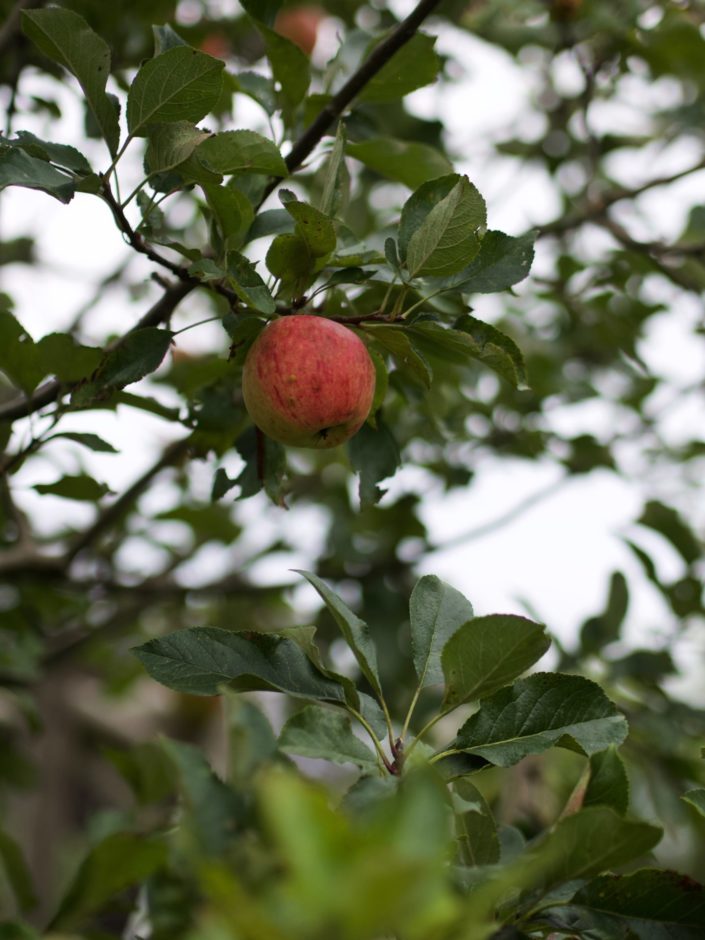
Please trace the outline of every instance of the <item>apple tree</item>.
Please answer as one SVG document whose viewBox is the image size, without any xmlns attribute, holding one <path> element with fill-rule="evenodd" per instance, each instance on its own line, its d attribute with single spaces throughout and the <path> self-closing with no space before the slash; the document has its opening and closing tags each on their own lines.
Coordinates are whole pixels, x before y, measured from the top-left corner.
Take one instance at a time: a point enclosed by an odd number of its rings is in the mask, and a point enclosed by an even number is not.
<svg viewBox="0 0 705 940">
<path fill-rule="evenodd" d="M 697 3 L 641 0 L 420 0 L 416 3 L 151 0 L 140 2 L 1 0 L 0 274 L 0 838 L 0 939 L 53 938 L 444 940 L 700 938 L 705 931 L 702 498 L 704 211 L 701 205 L 705 19 Z M 522 502 L 508 489 L 496 520 L 461 531 L 459 545 L 494 532 L 564 487 L 608 477 L 629 487 L 636 511 L 595 612 L 556 637 L 537 597 L 517 601 L 513 612 L 488 612 L 428 569 L 438 548 L 428 514 L 506 468 L 550 468 L 550 483 Z M 511 93 L 520 101 L 503 132 L 477 133 L 474 114 L 504 106 Z M 547 536 L 537 508 L 536 555 L 548 539 L 572 551 L 581 540 L 580 519 Z M 507 565 L 478 577 L 513 585 Z M 69 310 L 56 281 L 69 279 L 76 306 Z"/>
</svg>

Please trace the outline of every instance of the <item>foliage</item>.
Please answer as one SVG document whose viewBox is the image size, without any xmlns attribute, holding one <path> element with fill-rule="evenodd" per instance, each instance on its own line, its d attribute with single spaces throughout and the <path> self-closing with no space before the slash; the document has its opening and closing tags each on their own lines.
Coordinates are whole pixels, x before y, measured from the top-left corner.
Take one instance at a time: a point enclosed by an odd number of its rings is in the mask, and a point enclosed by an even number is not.
<svg viewBox="0 0 705 940">
<path fill-rule="evenodd" d="M 673 642 L 703 627 L 702 521 L 690 504 L 705 452 L 698 431 L 674 434 L 667 412 L 687 400 L 702 408 L 702 383 L 676 379 L 651 355 L 649 341 L 664 319 L 700 349 L 703 326 L 689 315 L 703 287 L 703 207 L 689 202 L 678 238 L 645 226 L 650 196 L 703 170 L 703 159 L 624 183 L 623 166 L 701 138 L 703 16 L 694 3 L 598 0 L 475 4 L 421 0 L 403 23 L 395 5 L 328 0 L 316 8 L 338 38 L 329 62 L 300 48 L 277 20 L 282 1 L 243 2 L 241 10 L 157 0 L 132 5 L 70 0 L 54 5 L 0 2 L 0 85 L 9 119 L 0 140 L 0 187 L 9 205 L 26 189 L 67 212 L 90 202 L 114 222 L 117 266 L 73 319 L 30 329 L 9 294 L 0 294 L 0 798 L 8 822 L 0 833 L 0 938 L 379 938 L 693 938 L 705 931 L 703 710 L 671 693 L 678 674 Z M 537 614 L 483 614 L 445 581 L 413 570 L 434 546 L 422 521 L 424 488 L 451 496 L 472 485 L 474 473 L 505 461 L 555 465 L 565 481 L 600 472 L 638 481 L 643 505 L 623 546 L 630 564 L 612 574 L 604 607 L 579 626 L 574 644 L 554 644 Z M 370 419 L 347 446 L 329 453 L 288 451 L 254 431 L 241 401 L 240 374 L 248 348 L 269 319 L 302 311 L 332 318 L 359 333 L 376 364 L 377 386 Z M 406 96 L 420 89 L 454 90 L 455 51 L 470 38 L 517 60 L 535 97 L 538 122 L 488 146 L 492 170 L 509 166 L 553 189 L 518 235 L 498 231 L 494 203 L 440 121 L 421 118 Z M 324 534 L 315 572 L 301 573 L 323 603 L 305 626 L 287 574 L 274 584 L 255 572 L 296 546 L 283 517 L 286 508 L 306 527 L 314 511 Z M 645 583 L 663 610 L 662 643 L 631 646 L 625 628 L 631 594 Z M 153 456 L 125 482 L 114 483 L 109 463 L 120 450 L 100 424 L 105 413 L 127 423 L 135 450 Z M 641 103 L 635 132 L 598 123 L 645 78 L 672 96 Z M 0 264 L 34 274 L 43 268 L 30 235 L 0 241 Z M 91 314 L 112 289 L 135 305 L 107 326 Z M 421 474 L 416 491 L 393 480 L 400 466 Z M 81 247 L 66 245 L 67 267 L 82 270 Z M 604 418 L 600 432 L 580 416 L 593 405 Z M 228 563 L 207 579 L 212 557 Z M 79 99 L 83 128 L 70 120 Z"/>
</svg>

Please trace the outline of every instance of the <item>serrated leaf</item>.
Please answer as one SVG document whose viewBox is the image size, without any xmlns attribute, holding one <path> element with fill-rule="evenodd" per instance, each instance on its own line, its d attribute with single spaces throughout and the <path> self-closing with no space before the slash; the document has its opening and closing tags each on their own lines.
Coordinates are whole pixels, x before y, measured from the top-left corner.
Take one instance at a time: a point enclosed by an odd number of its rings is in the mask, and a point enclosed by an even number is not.
<svg viewBox="0 0 705 940">
<path fill-rule="evenodd" d="M 549 673 L 537 673 L 500 690 L 483 701 L 479 709 L 460 729 L 451 747 L 503 767 L 511 766 L 530 754 L 539 754 L 556 745 L 569 747 L 589 756 L 610 746 L 622 744 L 628 729 L 626 720 L 597 684 L 580 676 Z"/>
<path fill-rule="evenodd" d="M 443 647 L 441 661 L 446 686 L 443 704 L 444 709 L 453 708 L 465 702 L 486 698 L 519 676 L 542 657 L 551 643 L 543 625 L 520 616 L 496 614 L 471 619 L 458 628 Z"/>
<path fill-rule="evenodd" d="M 391 353 L 398 368 L 410 375 L 426 388 L 430 387 L 432 379 L 432 374 L 430 366 L 414 343 L 412 335 L 406 327 L 388 325 L 364 324 L 364 330 L 372 337 L 386 350 Z"/>
<path fill-rule="evenodd" d="M 359 496 L 362 509 L 376 504 L 384 495 L 386 490 L 378 485 L 383 481 L 393 476 L 401 464 L 401 458 L 398 445 L 392 433 L 378 414 L 373 427 L 370 423 L 365 423 L 347 444 L 353 469 L 359 474 Z"/>
<path fill-rule="evenodd" d="M 321 597 L 338 626 L 345 640 L 351 649 L 360 666 L 362 672 L 369 682 L 376 694 L 381 698 L 382 693 L 377 663 L 377 651 L 366 624 L 314 573 L 297 570 L 311 584 Z"/>
<path fill-rule="evenodd" d="M 34 484 L 33 488 L 40 494 L 52 495 L 72 500 L 93 502 L 97 501 L 107 494 L 111 493 L 110 488 L 105 484 L 100 483 L 93 478 L 85 474 L 69 475 L 63 477 L 53 483 L 47 484 Z"/>
<path fill-rule="evenodd" d="M 340 705 L 345 699 L 342 687 L 318 671 L 294 641 L 272 634 L 241 634 L 218 628 L 192 627 L 151 641 L 133 650 L 153 679 L 175 690 L 197 695 L 216 695 L 224 684 L 238 691 L 268 690 L 284 692 L 298 698 L 327 701 Z"/>
<path fill-rule="evenodd" d="M 136 330 L 126 335 L 119 345 L 107 355 L 101 366 L 95 379 L 95 383 L 98 388 L 122 388 L 141 379 L 158 368 L 170 346 L 173 335 L 171 331 L 154 327 L 148 327 Z"/>
<path fill-rule="evenodd" d="M 627 875 L 602 875 L 580 889 L 569 903 L 570 910 L 580 909 L 604 917 L 622 936 L 627 929 L 630 936 L 644 940 L 699 940 L 705 933 L 705 888 L 690 878 L 674 871 L 649 869 L 643 869 Z"/>
<path fill-rule="evenodd" d="M 72 146 L 45 141 L 26 131 L 18 131 L 15 139 L 8 142 L 12 145 L 17 146 L 34 156 L 52 163 L 61 168 L 72 171 L 77 174 L 86 175 L 91 173 L 92 169 L 87 159 L 82 153 Z M 4 142 L 0 138 L 0 145 Z"/>
<path fill-rule="evenodd" d="M 127 100 L 127 121 L 130 135 L 143 137 L 149 124 L 181 121 L 196 122 L 205 116 L 217 103 L 222 87 L 223 62 L 187 46 L 175 46 L 148 61 L 141 67 L 131 85 Z"/>
<path fill-rule="evenodd" d="M 616 748 L 614 746 L 590 756 L 590 773 L 582 804 L 585 807 L 593 805 L 605 805 L 609 806 L 622 816 L 626 813 L 629 805 L 629 781 L 624 764 Z"/>
<path fill-rule="evenodd" d="M 10 886 L 20 910 L 25 911 L 32 909 L 37 903 L 38 899 L 35 894 L 30 873 L 20 848 L 16 841 L 5 830 L 0 829 L 0 869 L 4 871 L 5 878 Z"/>
<path fill-rule="evenodd" d="M 534 256 L 535 231 L 518 237 L 513 237 L 499 231 L 489 230 L 482 239 L 479 252 L 469 265 L 448 279 L 448 285 L 465 293 L 488 293 L 506 290 L 524 279 L 529 273 Z"/>
<path fill-rule="evenodd" d="M 279 739 L 279 748 L 286 753 L 312 758 L 324 759 L 339 764 L 354 763 L 364 771 L 374 772 L 378 766 L 374 753 L 358 738 L 353 734 L 350 718 L 346 715 L 318 705 L 309 705 L 290 718 L 283 727 Z"/>
<path fill-rule="evenodd" d="M 452 166 L 444 154 L 432 147 L 422 143 L 402 141 L 394 138 L 375 138 L 347 145 L 347 153 L 384 177 L 402 183 L 412 189 L 416 189 L 429 180 L 452 173 Z"/>
<path fill-rule="evenodd" d="M 695 788 L 688 791 L 681 796 L 681 799 L 687 802 L 692 806 L 703 816 L 705 816 L 705 788 Z"/>
<path fill-rule="evenodd" d="M 224 854 L 245 817 L 245 808 L 242 798 L 215 775 L 200 749 L 191 745 L 163 737 L 160 744 L 176 771 L 179 789 L 187 813 L 187 826 L 190 837 L 206 854 L 216 856 Z"/>
<path fill-rule="evenodd" d="M 288 176 L 288 169 L 277 147 L 272 140 L 250 130 L 234 130 L 219 133 L 211 136 L 198 147 L 198 157 L 212 170 L 224 176 L 238 173 L 259 173 L 279 177 Z"/>
<path fill-rule="evenodd" d="M 175 168 L 188 159 L 191 155 L 202 142 L 211 136 L 210 132 L 199 130 L 193 123 L 186 121 L 178 121 L 168 124 L 157 124 L 147 129 L 146 134 L 148 141 L 145 157 L 145 167 L 149 175 L 164 172 Z"/>
<path fill-rule="evenodd" d="M 240 248 L 244 243 L 255 217 L 253 206 L 245 195 L 235 188 L 228 186 L 218 186 L 210 184 L 202 186 L 209 206 L 214 214 L 224 241 L 230 250 Z"/>
<path fill-rule="evenodd" d="M 450 174 L 426 182 L 415 190 L 403 206 L 400 220 L 398 244 L 400 260 L 406 262 L 409 243 L 415 232 L 419 230 L 433 210 L 451 195 L 460 184 L 460 204 L 469 209 L 474 204 L 479 214 L 479 229 L 485 224 L 485 216 L 484 203 L 478 193 L 479 203 L 474 195 L 476 191 L 465 177 L 455 174 Z M 451 201 L 451 206 L 458 196 L 457 192 Z M 472 188 L 468 189 L 462 185 L 463 181 Z"/>
<path fill-rule="evenodd" d="M 73 881 L 62 901 L 57 914 L 50 924 L 50 928 L 67 930 L 82 925 L 88 916 L 100 910 L 103 906 L 132 885 L 140 883 L 165 863 L 168 852 L 167 843 L 160 837 L 147 836 L 143 833 L 120 832 L 112 834 L 93 847 L 81 864 Z"/>
<path fill-rule="evenodd" d="M 227 259 L 229 279 L 233 289 L 243 303 L 264 314 L 271 314 L 275 312 L 276 306 L 273 298 L 268 288 L 256 270 L 255 265 L 244 256 L 236 252 L 228 252 Z"/>
<path fill-rule="evenodd" d="M 404 242 L 406 263 L 410 276 L 446 276 L 462 270 L 479 251 L 481 232 L 486 220 L 485 203 L 478 191 L 466 178 L 453 175 L 449 178 L 456 180 L 448 192 L 437 201 L 424 216 L 421 222 L 408 232 L 408 241 Z M 442 181 L 449 177 L 442 177 L 425 184 L 410 198 L 426 199 L 418 194 L 427 186 L 430 191 L 441 188 Z M 400 231 L 406 234 L 405 223 L 409 218 L 406 205 L 402 211 Z"/>
<path fill-rule="evenodd" d="M 76 187 L 72 177 L 43 160 L 30 155 L 20 148 L 3 149 L 0 144 L 0 191 L 9 186 L 19 186 L 44 192 L 65 204 L 69 203 L 75 194 Z"/>
<path fill-rule="evenodd" d="M 112 156 L 117 154 L 119 139 L 118 111 L 105 90 L 111 67 L 109 46 L 90 27 L 83 17 L 65 8 L 52 7 L 44 10 L 23 10 L 22 15 L 23 30 L 42 52 L 69 70 L 78 80 Z"/>
<path fill-rule="evenodd" d="M 294 200 L 286 202 L 285 209 L 295 220 L 297 234 L 305 240 L 311 254 L 315 258 L 325 257 L 335 250 L 336 242 L 335 228 L 331 219 L 309 204 Z"/>
<path fill-rule="evenodd" d="M 377 103 L 393 101 L 419 88 L 434 82 L 440 69 L 440 60 L 434 49 L 435 37 L 417 32 L 401 49 L 397 51 L 375 76 L 364 87 L 358 99 L 364 102 Z"/>
<path fill-rule="evenodd" d="M 461 626 L 474 617 L 471 603 L 458 591 L 435 576 L 429 575 L 421 578 L 416 584 L 412 592 L 409 605 L 410 613 L 411 647 L 413 662 L 421 688 L 443 682 L 443 674 L 441 666 L 441 653 L 446 643 Z"/>
</svg>

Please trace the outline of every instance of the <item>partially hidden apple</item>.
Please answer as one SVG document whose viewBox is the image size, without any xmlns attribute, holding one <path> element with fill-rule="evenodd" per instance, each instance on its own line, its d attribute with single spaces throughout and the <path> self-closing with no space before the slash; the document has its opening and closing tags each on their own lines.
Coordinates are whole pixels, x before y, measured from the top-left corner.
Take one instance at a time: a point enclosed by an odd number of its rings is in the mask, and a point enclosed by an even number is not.
<svg viewBox="0 0 705 940">
<path fill-rule="evenodd" d="M 248 351 L 243 368 L 242 388 L 245 405 L 254 423 L 269 437 L 284 444 L 318 449 L 334 447 L 351 438 L 360 428 L 369 414 L 375 391 L 375 369 L 364 342 L 349 328 L 321 316 L 301 314 L 282 316 L 266 326 Z"/>
<path fill-rule="evenodd" d="M 284 9 L 277 14 L 274 28 L 276 32 L 298 45 L 306 55 L 310 56 L 316 43 L 319 25 L 325 15 L 325 11 L 320 6 L 314 5 L 303 5 Z"/>
</svg>

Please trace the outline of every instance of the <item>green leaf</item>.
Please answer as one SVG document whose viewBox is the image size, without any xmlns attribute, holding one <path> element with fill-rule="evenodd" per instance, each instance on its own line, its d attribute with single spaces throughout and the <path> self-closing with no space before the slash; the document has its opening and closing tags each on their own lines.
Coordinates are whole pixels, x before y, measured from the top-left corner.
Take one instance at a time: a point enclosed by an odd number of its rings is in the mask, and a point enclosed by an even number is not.
<svg viewBox="0 0 705 940">
<path fill-rule="evenodd" d="M 154 42 L 154 56 L 157 56 L 175 47 L 190 45 L 168 24 L 162 25 L 153 25 L 152 30 Z"/>
<path fill-rule="evenodd" d="M 253 19 L 270 27 L 274 25 L 277 15 L 283 3 L 283 0 L 241 0 L 241 6 Z"/>
<path fill-rule="evenodd" d="M 148 327 L 129 332 L 115 349 L 108 353 L 99 370 L 94 382 L 98 388 L 122 388 L 143 378 L 158 368 L 170 346 L 173 335 L 171 331 L 154 327 Z"/>
<path fill-rule="evenodd" d="M 50 440 L 59 439 L 65 439 L 73 441 L 82 445 L 95 452 L 110 453 L 119 453 L 114 447 L 96 434 L 84 432 L 62 432 L 52 435 Z"/>
<path fill-rule="evenodd" d="M 455 813 L 456 835 L 458 840 L 461 860 L 466 865 L 475 866 L 496 864 L 500 859 L 500 845 L 495 820 L 489 807 L 481 792 L 468 780 L 459 780 L 454 783 L 453 809 Z"/>
<path fill-rule="evenodd" d="M 50 925 L 50 929 L 68 929 L 81 926 L 88 916 L 100 910 L 130 886 L 141 882 L 158 869 L 166 862 L 168 849 L 167 844 L 162 838 L 124 832 L 112 834 L 92 848 L 81 864 L 75 877 Z"/>
<path fill-rule="evenodd" d="M 309 705 L 293 716 L 285 723 L 279 738 L 279 747 L 286 753 L 312 758 L 325 759 L 337 764 L 354 763 L 364 771 L 374 773 L 378 767 L 374 753 L 360 740 L 353 734 L 350 718 L 341 712 L 316 705 Z"/>
<path fill-rule="evenodd" d="M 250 229 L 255 217 L 254 210 L 249 200 L 241 191 L 229 186 L 218 186 L 211 184 L 202 187 L 208 203 L 214 214 L 224 241 L 230 250 L 240 248 L 245 242 L 247 234 Z"/>
<path fill-rule="evenodd" d="M 308 580 L 324 601 L 327 608 L 337 624 L 345 640 L 355 656 L 363 673 L 377 695 L 381 699 L 382 693 L 377 663 L 377 652 L 366 623 L 350 610 L 341 598 L 337 595 L 319 578 L 314 573 L 293 569 Z"/>
<path fill-rule="evenodd" d="M 583 654 L 595 654 L 601 652 L 602 648 L 611 642 L 616 641 L 620 635 L 620 629 L 626 615 L 629 601 L 628 585 L 625 577 L 621 572 L 617 571 L 611 575 L 609 592 L 604 612 L 598 616 L 589 618 L 582 626 L 580 634 L 580 646 Z"/>
<path fill-rule="evenodd" d="M 254 773 L 264 764 L 276 758 L 277 746 L 277 739 L 267 718 L 260 708 L 237 693 L 224 689 L 223 700 L 225 709 L 228 750 L 228 779 L 231 784 L 238 785 L 250 782 Z"/>
<path fill-rule="evenodd" d="M 32 909 L 38 901 L 33 889 L 32 880 L 21 850 L 16 841 L 8 834 L 0 828 L 0 867 L 3 871 L 15 897 L 20 910 L 25 911 Z"/>
<path fill-rule="evenodd" d="M 629 782 L 624 764 L 616 748 L 613 746 L 590 756 L 590 773 L 582 804 L 585 807 L 593 805 L 605 805 L 609 806 L 622 816 L 626 813 L 629 805 Z"/>
<path fill-rule="evenodd" d="M 270 62 L 273 78 L 278 87 L 277 95 L 283 106 L 285 120 L 288 122 L 290 114 L 305 97 L 311 80 L 310 62 L 305 53 L 294 43 L 261 24 L 259 28 L 264 40 L 266 52 Z"/>
<path fill-rule="evenodd" d="M 32 487 L 40 494 L 47 494 L 78 501 L 96 502 L 104 496 L 112 492 L 108 486 L 99 482 L 84 473 L 72 476 L 68 475 L 50 484 L 36 484 Z"/>
<path fill-rule="evenodd" d="M 119 139 L 118 111 L 105 89 L 111 66 L 109 46 L 89 26 L 81 16 L 64 8 L 52 7 L 44 10 L 24 10 L 22 14 L 23 30 L 42 52 L 66 68 L 77 78 L 112 156 L 117 154 Z"/>
<path fill-rule="evenodd" d="M 442 708 L 454 708 L 463 703 L 485 698 L 515 679 L 541 658 L 551 645 L 543 625 L 520 616 L 496 614 L 472 619 L 460 626 L 443 647 L 441 661 L 446 687 Z"/>
<path fill-rule="evenodd" d="M 217 173 L 224 175 L 239 173 L 259 173 L 283 178 L 288 175 L 287 167 L 276 145 L 268 138 L 249 130 L 235 130 L 222 132 L 211 136 L 199 146 L 197 156 L 211 169 Z"/>
<path fill-rule="evenodd" d="M 17 137 L 8 142 L 12 145 L 20 147 L 31 155 L 52 163 L 63 169 L 69 170 L 77 174 L 84 175 L 91 174 L 92 169 L 86 157 L 72 146 L 45 141 L 26 131 L 18 131 Z"/>
<path fill-rule="evenodd" d="M 99 364 L 103 355 L 103 351 L 96 347 L 89 347 L 78 344 L 73 337 L 65 333 L 52 333 L 45 336 L 36 343 L 36 352 L 42 367 L 44 375 L 55 375 L 60 381 L 75 382 L 91 374 Z"/>
<path fill-rule="evenodd" d="M 324 163 L 319 174 L 322 181 L 321 194 L 318 207 L 323 214 L 330 217 L 336 216 L 348 201 L 350 180 L 344 157 L 346 147 L 345 130 L 343 122 L 339 121 L 337 127 L 335 141 L 330 153 Z"/>
<path fill-rule="evenodd" d="M 626 721 L 598 685 L 580 676 L 548 673 L 537 673 L 500 690 L 482 702 L 481 707 L 461 728 L 451 747 L 486 760 L 500 767 L 511 766 L 530 754 L 539 754 L 555 745 L 568 747 L 589 756 L 610 746 L 622 744 L 628 729 Z"/>
<path fill-rule="evenodd" d="M 648 527 L 659 533 L 671 543 L 687 564 L 694 564 L 702 555 L 702 549 L 692 530 L 675 509 L 658 501 L 654 500 L 646 503 L 638 524 Z"/>
<path fill-rule="evenodd" d="M 465 293 L 488 293 L 506 290 L 527 277 L 533 262 L 536 233 L 532 231 L 520 237 L 513 237 L 499 231 L 490 230 L 483 236 L 479 252 L 472 262 L 449 280 L 449 284 Z"/>
<path fill-rule="evenodd" d="M 241 93 L 246 95 L 259 104 L 268 115 L 276 112 L 277 102 L 273 81 L 268 77 L 254 72 L 244 71 L 229 77 L 235 82 L 236 90 Z"/>
<path fill-rule="evenodd" d="M 250 427 L 235 440 L 235 448 L 245 462 L 245 466 L 233 484 L 241 486 L 237 499 L 249 498 L 263 489 L 275 505 L 284 506 L 284 490 L 287 470 L 285 452 L 281 444 L 270 439 L 254 427 Z"/>
<path fill-rule="evenodd" d="M 414 666 L 422 689 L 442 682 L 441 653 L 446 643 L 461 626 L 474 617 L 471 603 L 459 592 L 435 576 L 429 575 L 421 578 L 416 584 L 412 592 L 409 605 L 410 613 L 411 647 Z"/>
<path fill-rule="evenodd" d="M 376 416 L 374 428 L 370 423 L 364 424 L 348 443 L 348 449 L 353 470 L 359 475 L 359 496 L 362 509 L 376 504 L 384 495 L 386 490 L 378 485 L 382 481 L 394 475 L 401 464 L 401 458 L 398 445 L 393 435 L 381 418 L 381 413 Z"/>
<path fill-rule="evenodd" d="M 145 157 L 145 167 L 149 175 L 164 172 L 175 168 L 188 159 L 203 141 L 210 137 L 210 132 L 200 130 L 192 123 L 188 121 L 177 121 L 169 124 L 156 124 L 148 128 L 146 134 L 148 141 Z"/>
<path fill-rule="evenodd" d="M 144 136 L 148 125 L 181 121 L 196 122 L 205 116 L 216 104 L 221 93 L 224 62 L 185 46 L 176 46 L 148 61 L 141 67 L 131 85 L 127 100 L 127 122 L 131 136 Z"/>
<path fill-rule="evenodd" d="M 191 839 L 208 855 L 223 855 L 240 827 L 245 815 L 245 809 L 242 799 L 213 772 L 200 749 L 191 745 L 166 738 L 162 738 L 161 745 L 176 770 L 180 794 L 186 810 L 187 826 Z"/>
<path fill-rule="evenodd" d="M 412 333 L 405 327 L 400 326 L 371 324 L 365 323 L 364 330 L 384 349 L 391 353 L 398 367 L 428 389 L 432 380 L 431 368 L 414 342 Z"/>
<path fill-rule="evenodd" d="M 227 256 L 229 279 L 233 289 L 242 302 L 256 310 L 265 314 L 271 314 L 275 312 L 276 308 L 274 300 L 268 288 L 256 270 L 254 264 L 242 254 L 230 251 Z"/>
<path fill-rule="evenodd" d="M 315 258 L 326 257 L 336 249 L 336 233 L 332 220 L 319 210 L 308 204 L 294 200 L 286 203 L 285 209 L 296 221 L 296 233 L 305 240 L 311 254 Z"/>
<path fill-rule="evenodd" d="M 394 181 L 402 183 L 412 189 L 416 189 L 429 180 L 452 173 L 452 166 L 444 154 L 432 147 L 422 143 L 402 141 L 394 138 L 375 138 L 356 143 L 350 143 L 346 146 L 348 154 L 379 174 Z"/>
<path fill-rule="evenodd" d="M 26 392 L 30 393 L 45 374 L 34 342 L 31 336 L 8 310 L 0 310 L 0 368 L 12 381 Z"/>
<path fill-rule="evenodd" d="M 293 283 L 311 274 L 314 266 L 314 261 L 307 242 L 301 235 L 284 233 L 275 237 L 266 255 L 266 263 L 268 270 L 285 284 Z"/>
<path fill-rule="evenodd" d="M 627 875 L 604 874 L 586 885 L 577 892 L 570 903 L 570 910 L 577 908 L 606 917 L 606 925 L 611 924 L 621 937 L 629 930 L 629 936 L 645 940 L 700 940 L 705 933 L 705 888 L 688 877 L 674 871 L 643 869 Z"/>
<path fill-rule="evenodd" d="M 263 211 L 258 213 L 248 234 L 247 241 L 252 241 L 259 238 L 286 233 L 292 233 L 294 229 L 294 222 L 290 215 L 283 209 L 272 209 Z"/>
<path fill-rule="evenodd" d="M 410 198 L 403 208 L 400 225 L 400 244 L 410 276 L 444 276 L 462 270 L 479 251 L 482 232 L 486 219 L 486 210 L 483 198 L 467 178 L 453 174 L 424 183 Z"/>
<path fill-rule="evenodd" d="M 434 49 L 435 37 L 417 32 L 382 68 L 365 86 L 358 98 L 361 102 L 378 103 L 392 101 L 435 81 L 440 68 L 440 60 Z"/>
<path fill-rule="evenodd" d="M 687 802 L 692 806 L 703 816 L 705 816 L 705 788 L 695 788 L 688 791 L 681 796 L 681 799 Z"/>
<path fill-rule="evenodd" d="M 76 187 L 72 177 L 43 160 L 32 156 L 18 148 L 4 149 L 0 143 L 0 191 L 9 186 L 18 186 L 38 190 L 48 194 L 65 204 L 69 203 L 75 194 Z"/>
<path fill-rule="evenodd" d="M 198 695 L 216 695 L 223 684 L 240 691 L 264 690 L 285 692 L 295 697 L 340 703 L 345 700 L 342 687 L 318 671 L 294 641 L 272 634 L 241 634 L 218 628 L 195 627 L 178 631 L 162 638 L 153 640 L 133 650 L 152 678 L 175 690 Z"/>
</svg>

